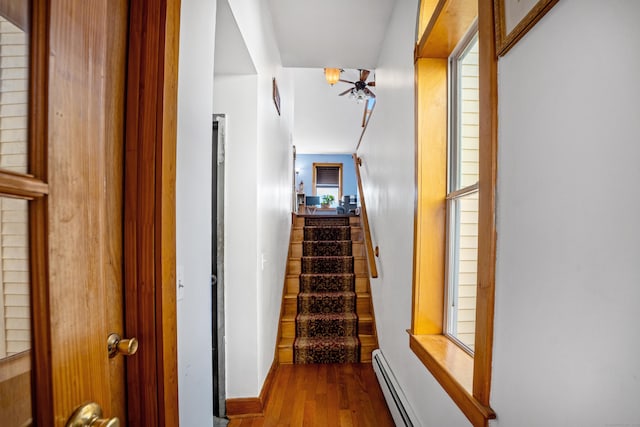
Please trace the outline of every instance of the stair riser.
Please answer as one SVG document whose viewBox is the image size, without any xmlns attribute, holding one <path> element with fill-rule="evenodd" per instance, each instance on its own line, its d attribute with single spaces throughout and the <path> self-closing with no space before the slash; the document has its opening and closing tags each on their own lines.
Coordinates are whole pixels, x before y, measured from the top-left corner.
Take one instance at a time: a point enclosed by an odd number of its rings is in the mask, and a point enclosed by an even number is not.
<svg viewBox="0 0 640 427">
<path fill-rule="evenodd" d="M 351 347 L 340 345 L 333 345 L 330 347 L 325 346 L 323 347 L 317 348 L 294 344 L 294 363 L 355 363 L 359 361 L 360 350 L 359 346 Z"/>
<path fill-rule="evenodd" d="M 293 362 L 293 348 L 292 346 L 287 348 L 282 348 L 278 350 L 278 362 L 281 364 L 292 364 Z"/>
<path fill-rule="evenodd" d="M 319 241 L 352 240 L 351 232 L 351 228 L 347 226 L 348 227 L 305 227 L 303 236 L 305 241 Z"/>
<path fill-rule="evenodd" d="M 296 243 L 291 243 L 289 257 L 292 258 L 300 258 L 302 255 L 302 242 L 298 242 Z"/>
<path fill-rule="evenodd" d="M 354 273 L 358 276 L 364 277 L 368 277 L 368 268 L 366 264 L 366 258 L 355 258 L 354 261 Z"/>
<path fill-rule="evenodd" d="M 297 299 L 295 298 L 285 298 L 284 305 L 284 313 L 282 314 L 289 316 L 293 315 L 294 317 L 297 313 Z"/>
<path fill-rule="evenodd" d="M 309 218 L 305 218 L 304 225 L 307 226 L 322 226 L 333 227 L 346 226 L 350 225 L 350 219 L 345 217 L 341 218 L 311 218 L 307 217 Z"/>
<path fill-rule="evenodd" d="M 354 298 L 328 297 L 322 298 L 299 298 L 298 305 L 298 313 L 321 314 L 351 312 L 355 312 L 356 308 L 356 303 Z"/>
<path fill-rule="evenodd" d="M 300 239 L 297 241 L 291 243 L 290 252 L 289 256 L 292 258 L 299 258 L 303 256 L 303 247 L 302 230 L 300 230 Z M 364 244 L 361 242 L 352 242 L 351 247 L 351 253 L 347 255 L 352 255 L 355 257 L 365 257 L 366 255 Z M 352 228 L 352 235 L 354 232 Z"/>
<path fill-rule="evenodd" d="M 356 242 L 352 243 L 352 255 L 355 257 L 364 257 L 366 256 L 364 248 L 364 245 L 361 243 L 354 243 Z"/>
<path fill-rule="evenodd" d="M 301 260 L 299 259 L 294 259 L 290 258 L 288 261 L 287 266 L 287 274 L 290 275 L 299 275 L 301 272 Z"/>
<path fill-rule="evenodd" d="M 291 294 L 297 294 L 300 290 L 300 282 L 299 277 L 287 277 L 286 280 L 286 293 Z"/>
<path fill-rule="evenodd" d="M 297 337 L 352 337 L 357 336 L 357 319 L 337 321 L 335 320 L 319 320 L 297 321 Z"/>
<path fill-rule="evenodd" d="M 295 322 L 291 321 L 282 321 L 281 324 L 281 329 L 282 337 L 285 338 L 295 338 L 296 331 L 296 327 Z"/>
<path fill-rule="evenodd" d="M 292 364 L 294 361 L 293 352 L 293 345 L 289 345 L 291 346 L 279 348 L 278 353 L 278 360 L 280 364 Z M 368 345 L 362 343 L 360 351 L 360 362 L 365 363 L 370 363 L 372 360 L 372 352 L 378 346 L 374 344 Z"/>
<path fill-rule="evenodd" d="M 359 320 L 358 327 L 359 334 L 372 335 L 374 332 L 373 323 L 370 321 L 360 321 Z"/>
<path fill-rule="evenodd" d="M 370 309 L 370 300 L 371 299 L 366 296 L 358 296 L 356 299 L 356 312 L 360 314 L 370 314 L 371 310 Z"/>
<path fill-rule="evenodd" d="M 303 256 L 352 256 L 352 246 L 351 241 L 326 242 L 324 241 L 305 241 L 302 245 Z"/>
<path fill-rule="evenodd" d="M 326 284 L 318 283 L 314 285 L 303 285 L 300 291 L 306 293 L 329 292 L 339 292 L 354 291 L 354 285 L 347 282 L 343 283 L 335 282 L 337 283 L 328 283 Z"/>
<path fill-rule="evenodd" d="M 353 257 L 303 257 L 301 260 L 301 273 L 306 274 L 341 273 L 352 273 L 354 270 L 354 261 Z"/>
<path fill-rule="evenodd" d="M 281 332 L 283 338 L 295 338 L 296 334 L 296 326 L 295 322 L 291 321 L 282 321 L 281 326 Z M 366 320 L 358 319 L 358 325 L 357 330 L 359 334 L 372 335 L 374 332 L 373 324 L 371 320 Z"/>
<path fill-rule="evenodd" d="M 292 230 L 292 234 L 291 238 L 292 242 L 302 242 L 304 239 L 304 229 L 302 228 L 296 228 Z"/>
</svg>

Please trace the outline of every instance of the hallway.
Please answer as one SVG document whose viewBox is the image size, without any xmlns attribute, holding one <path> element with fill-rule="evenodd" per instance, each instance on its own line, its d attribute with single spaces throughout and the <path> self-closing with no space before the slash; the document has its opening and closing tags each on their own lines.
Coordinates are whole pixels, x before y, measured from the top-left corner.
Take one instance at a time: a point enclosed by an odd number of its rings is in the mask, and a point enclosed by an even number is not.
<svg viewBox="0 0 640 427">
<path fill-rule="evenodd" d="M 306 426 L 373 426 L 378 427 L 393 426 L 394 424 L 370 363 L 355 364 L 280 365 L 276 372 L 271 393 L 268 400 L 264 417 L 256 418 L 239 418 L 230 420 L 229 427 Z"/>
</svg>

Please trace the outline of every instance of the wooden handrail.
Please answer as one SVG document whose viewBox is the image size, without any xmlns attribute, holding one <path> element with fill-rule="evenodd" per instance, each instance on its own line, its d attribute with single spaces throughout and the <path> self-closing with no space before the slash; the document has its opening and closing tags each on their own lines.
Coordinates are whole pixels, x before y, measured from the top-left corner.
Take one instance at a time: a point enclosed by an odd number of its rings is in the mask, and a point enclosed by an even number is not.
<svg viewBox="0 0 640 427">
<path fill-rule="evenodd" d="M 361 177 L 359 168 L 361 163 L 359 158 L 355 152 L 352 156 L 354 160 L 355 169 L 359 192 L 360 194 L 360 216 L 363 227 L 366 251 L 369 267 L 369 271 L 372 278 L 377 278 L 378 274 L 375 259 L 375 253 L 373 247 L 371 235 L 367 213 Z"/>
</svg>

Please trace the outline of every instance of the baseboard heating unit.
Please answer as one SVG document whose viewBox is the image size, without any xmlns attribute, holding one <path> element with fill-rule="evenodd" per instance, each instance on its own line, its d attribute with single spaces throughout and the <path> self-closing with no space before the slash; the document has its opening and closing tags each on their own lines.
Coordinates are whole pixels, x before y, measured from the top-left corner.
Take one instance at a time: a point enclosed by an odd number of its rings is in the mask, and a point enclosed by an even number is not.
<svg viewBox="0 0 640 427">
<path fill-rule="evenodd" d="M 389 365 L 380 349 L 375 349 L 372 354 L 372 365 L 392 416 L 396 426 L 419 427 L 419 424 L 416 419 L 407 400 L 391 370 Z"/>
</svg>

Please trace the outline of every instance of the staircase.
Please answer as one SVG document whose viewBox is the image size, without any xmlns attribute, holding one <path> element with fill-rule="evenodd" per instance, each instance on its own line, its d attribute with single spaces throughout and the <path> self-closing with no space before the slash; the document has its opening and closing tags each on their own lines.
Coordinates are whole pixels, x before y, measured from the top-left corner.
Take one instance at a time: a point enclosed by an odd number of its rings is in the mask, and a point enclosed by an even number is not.
<svg viewBox="0 0 640 427">
<path fill-rule="evenodd" d="M 377 346 L 367 267 L 360 218 L 355 216 L 340 216 L 316 215 L 300 216 L 294 215 L 293 219 L 282 309 L 278 347 L 278 363 L 320 363 L 371 362 L 371 353 Z"/>
</svg>

